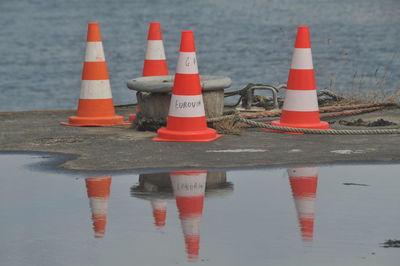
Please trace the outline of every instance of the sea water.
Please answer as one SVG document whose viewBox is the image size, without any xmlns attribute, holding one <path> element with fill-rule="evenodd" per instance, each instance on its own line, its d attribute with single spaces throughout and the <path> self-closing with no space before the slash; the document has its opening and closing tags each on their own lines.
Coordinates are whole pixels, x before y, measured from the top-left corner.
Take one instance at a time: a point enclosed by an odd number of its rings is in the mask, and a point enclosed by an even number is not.
<svg viewBox="0 0 400 266">
<path fill-rule="evenodd" d="M 231 89 L 241 88 L 249 83 L 261 83 L 273 85 L 287 82 L 297 25 L 306 25 L 310 26 L 313 57 L 318 89 L 327 88 L 346 93 L 390 92 L 399 89 L 400 65 L 399 53 L 400 33 L 400 0 L 352 0 L 310 0 L 306 1 L 286 0 L 209 0 L 195 1 L 173 0 L 168 1 L 156 0 L 69 0 L 0 0 L 0 111 L 76 108 L 79 95 L 82 67 L 84 57 L 87 23 L 93 21 L 99 21 L 115 104 L 127 104 L 136 102 L 135 93 L 127 89 L 126 81 L 141 76 L 149 22 L 156 21 L 161 23 L 170 74 L 174 73 L 179 50 L 180 34 L 181 30 L 193 30 L 195 35 L 200 74 L 229 76 L 234 82 Z"/>
</svg>

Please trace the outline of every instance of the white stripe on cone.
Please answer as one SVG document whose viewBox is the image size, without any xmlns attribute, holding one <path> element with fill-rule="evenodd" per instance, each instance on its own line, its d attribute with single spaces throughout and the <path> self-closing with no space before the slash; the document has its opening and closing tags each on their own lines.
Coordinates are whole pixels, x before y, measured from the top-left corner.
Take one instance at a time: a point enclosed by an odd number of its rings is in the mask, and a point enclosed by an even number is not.
<svg viewBox="0 0 400 266">
<path fill-rule="evenodd" d="M 315 201 L 315 197 L 298 197 L 294 198 L 295 205 L 298 212 L 298 216 L 303 219 L 306 218 L 306 219 L 310 219 L 314 218 Z"/>
<path fill-rule="evenodd" d="M 90 199 L 89 197 L 90 203 L 90 207 L 94 215 L 105 215 L 107 214 L 108 204 L 108 196 L 107 198 L 103 198 L 91 197 Z"/>
<path fill-rule="evenodd" d="M 104 62 L 105 60 L 105 56 L 104 54 L 102 42 L 101 41 L 99 42 L 87 42 L 86 45 L 85 61 L 88 62 Z"/>
<path fill-rule="evenodd" d="M 109 80 L 82 80 L 81 85 L 80 99 L 108 99 L 112 98 L 111 88 Z"/>
<path fill-rule="evenodd" d="M 287 169 L 288 175 L 291 177 L 314 177 L 318 175 L 316 167 L 298 167 L 294 168 L 291 168 Z"/>
<path fill-rule="evenodd" d="M 190 236 L 199 236 L 200 234 L 200 229 L 201 217 L 200 215 L 195 217 L 189 217 L 191 218 L 186 217 L 181 219 L 182 230 L 185 237 Z"/>
<path fill-rule="evenodd" d="M 175 175 L 177 174 L 171 174 L 171 180 L 173 188 L 174 193 L 176 197 L 184 197 L 203 196 L 205 192 L 205 188 L 207 173 L 199 173 L 197 174 L 185 175 L 181 174 Z"/>
<path fill-rule="evenodd" d="M 299 69 L 306 70 L 313 69 L 313 64 L 312 57 L 311 48 L 294 48 L 294 51 L 292 59 L 291 69 Z"/>
<path fill-rule="evenodd" d="M 180 52 L 177 65 L 176 72 L 176 73 L 181 74 L 198 74 L 198 68 L 197 64 L 196 53 L 194 52 Z"/>
<path fill-rule="evenodd" d="M 169 112 L 169 116 L 180 117 L 201 117 L 205 116 L 205 110 L 202 95 L 178 95 L 172 94 L 170 103 Z"/>
<path fill-rule="evenodd" d="M 166 58 L 164 49 L 163 42 L 162 40 L 148 40 L 147 43 L 146 51 L 145 56 L 145 60 L 165 60 Z"/>
<path fill-rule="evenodd" d="M 317 94 L 315 90 L 293 90 L 287 89 L 285 95 L 283 107 L 282 109 L 284 110 L 291 111 L 319 111 Z"/>
<path fill-rule="evenodd" d="M 152 208 L 155 210 L 166 210 L 167 208 L 167 200 L 161 199 L 153 199 L 151 202 Z"/>
</svg>

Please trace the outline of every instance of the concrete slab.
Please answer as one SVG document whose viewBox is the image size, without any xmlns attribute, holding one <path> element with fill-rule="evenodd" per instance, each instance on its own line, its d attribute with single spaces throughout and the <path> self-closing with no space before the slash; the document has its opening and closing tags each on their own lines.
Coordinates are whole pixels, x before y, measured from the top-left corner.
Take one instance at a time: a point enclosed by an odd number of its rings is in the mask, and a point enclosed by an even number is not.
<svg viewBox="0 0 400 266">
<path fill-rule="evenodd" d="M 0 151 L 55 152 L 65 154 L 78 155 L 73 159 L 63 162 L 60 166 L 67 169 L 105 171 L 127 170 L 151 168 L 196 167 L 201 168 L 209 168 L 275 166 L 293 164 L 306 164 L 356 162 L 400 162 L 400 135 L 362 135 L 346 136 L 324 135 L 295 135 L 267 132 L 261 129 L 245 129 L 243 136 L 227 135 L 213 142 L 206 143 L 154 142 L 150 139 L 155 136 L 155 132 L 139 132 L 127 126 L 113 127 L 72 127 L 59 125 L 59 121 L 65 121 L 76 111 L 33 111 L 29 112 L 16 112 L 0 113 Z M 368 119 L 384 118 L 400 124 L 400 109 L 391 109 L 377 112 L 344 118 L 348 120 L 359 118 Z M 132 107 L 117 108 L 117 113 L 126 116 L 134 111 Z M 336 122 L 333 128 L 339 128 Z"/>
</svg>

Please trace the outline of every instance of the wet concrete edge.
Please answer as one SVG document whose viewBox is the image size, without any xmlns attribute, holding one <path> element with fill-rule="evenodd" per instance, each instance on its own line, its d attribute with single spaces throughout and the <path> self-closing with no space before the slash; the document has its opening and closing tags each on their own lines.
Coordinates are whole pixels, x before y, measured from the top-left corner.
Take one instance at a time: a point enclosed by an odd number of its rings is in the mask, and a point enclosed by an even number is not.
<svg viewBox="0 0 400 266">
<path fill-rule="evenodd" d="M 121 174 L 135 174 L 158 173 L 171 172 L 183 170 L 195 170 L 218 171 L 235 171 L 258 170 L 281 169 L 286 169 L 291 167 L 312 166 L 328 167 L 352 165 L 354 166 L 373 165 L 395 165 L 400 163 L 400 161 L 375 161 L 371 160 L 363 161 L 341 161 L 321 163 L 299 163 L 256 166 L 221 167 L 194 167 L 156 168 L 141 168 L 117 170 L 94 170 L 68 169 L 61 166 L 66 162 L 78 158 L 79 155 L 56 152 L 14 151 L 0 151 L 0 155 L 19 155 L 38 156 L 43 161 L 39 162 L 31 163 L 25 166 L 36 171 L 46 171 L 72 175 L 76 174 L 77 175 L 107 175 L 112 174 L 116 175 Z"/>
</svg>

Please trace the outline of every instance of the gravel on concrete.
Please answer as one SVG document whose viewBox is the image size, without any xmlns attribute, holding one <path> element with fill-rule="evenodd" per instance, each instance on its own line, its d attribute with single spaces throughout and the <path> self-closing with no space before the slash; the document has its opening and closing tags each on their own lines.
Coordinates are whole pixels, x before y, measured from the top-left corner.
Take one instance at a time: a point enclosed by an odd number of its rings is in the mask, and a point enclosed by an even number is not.
<svg viewBox="0 0 400 266">
<path fill-rule="evenodd" d="M 226 135 L 215 141 L 206 143 L 165 142 L 152 142 L 152 137 L 156 136 L 156 132 L 139 132 L 128 126 L 104 127 L 79 127 L 63 126 L 58 123 L 67 120 L 69 116 L 75 115 L 76 111 L 70 110 L 49 111 L 4 112 L 0 114 L 0 151 L 7 152 L 25 151 L 30 152 L 53 152 L 75 156 L 61 163 L 60 167 L 67 169 L 80 170 L 106 171 L 192 167 L 193 168 L 218 168 L 268 166 L 280 166 L 293 164 L 300 165 L 327 163 L 368 162 L 383 162 L 388 163 L 400 161 L 400 135 L 360 135 L 346 136 L 324 135 L 296 135 L 268 132 L 261 129 L 245 129 L 242 136 Z M 351 117 L 332 119 L 334 128 L 344 128 L 337 123 L 341 119 L 349 120 L 361 118 L 367 120 L 381 118 L 400 124 L 400 109 L 395 108 Z M 126 117 L 133 112 L 133 107 L 121 107 L 116 109 L 117 113 Z"/>
</svg>

